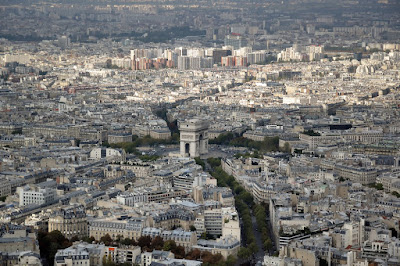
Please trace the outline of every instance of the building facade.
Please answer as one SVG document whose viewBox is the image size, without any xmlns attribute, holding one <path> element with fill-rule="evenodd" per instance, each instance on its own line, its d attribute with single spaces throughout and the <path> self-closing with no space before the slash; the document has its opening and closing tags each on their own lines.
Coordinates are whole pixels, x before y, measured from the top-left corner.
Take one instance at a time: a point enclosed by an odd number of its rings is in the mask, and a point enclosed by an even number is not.
<svg viewBox="0 0 400 266">
<path fill-rule="evenodd" d="M 56 230 L 60 231 L 65 237 L 69 239 L 77 235 L 80 238 L 88 236 L 88 224 L 86 215 L 84 207 L 81 205 L 77 205 L 75 206 L 71 206 L 63 207 L 58 210 L 54 212 L 52 216 L 50 216 L 49 221 L 48 228 L 49 232 Z"/>
</svg>

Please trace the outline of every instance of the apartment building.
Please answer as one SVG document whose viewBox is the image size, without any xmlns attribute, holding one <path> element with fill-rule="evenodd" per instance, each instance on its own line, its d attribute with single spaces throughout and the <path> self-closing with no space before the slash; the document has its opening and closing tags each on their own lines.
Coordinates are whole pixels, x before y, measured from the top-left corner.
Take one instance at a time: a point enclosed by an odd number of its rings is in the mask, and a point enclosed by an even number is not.
<svg viewBox="0 0 400 266">
<path fill-rule="evenodd" d="M 150 217 L 150 224 L 152 227 L 161 228 L 167 230 L 173 228 L 180 227 L 187 231 L 190 230 L 190 226 L 194 224 L 195 218 L 195 217 L 192 212 L 184 210 L 185 209 L 169 209 L 169 210 L 163 213 L 155 214 Z"/>
<path fill-rule="evenodd" d="M 45 204 L 47 204 L 55 201 L 57 197 L 55 188 L 42 188 L 34 186 L 30 187 L 29 186 L 25 186 L 25 187 L 20 188 L 18 192 L 19 194 L 19 202 L 20 206 L 24 206 L 34 204 L 40 205 Z"/>
<path fill-rule="evenodd" d="M 170 230 L 164 230 L 156 228 L 144 228 L 142 231 L 142 235 L 147 236 L 149 236 L 153 238 L 157 236 L 160 236 L 165 241 L 171 240 L 175 241 L 178 246 L 180 246 L 184 247 L 186 252 L 190 251 L 197 242 L 197 237 L 195 232 L 191 232 L 185 231 L 184 230 L 180 228 L 174 230 L 168 231 Z"/>
<path fill-rule="evenodd" d="M 168 202 L 172 198 L 185 196 L 189 193 L 182 190 L 174 189 L 156 188 L 158 189 L 150 188 L 141 188 L 137 189 L 130 193 L 119 195 L 117 197 L 117 202 L 124 205 L 130 206 L 134 206 L 135 202 L 136 203 L 159 202 L 157 203 Z"/>
<path fill-rule="evenodd" d="M 89 236 L 94 237 L 98 242 L 102 236 L 109 234 L 112 239 L 116 239 L 119 234 L 124 238 L 129 238 L 137 240 L 142 234 L 142 229 L 149 225 L 146 217 L 119 217 L 117 218 L 95 219 L 89 222 Z"/>
<path fill-rule="evenodd" d="M 65 237 L 69 239 L 75 236 L 80 238 L 88 236 L 88 223 L 85 210 L 82 205 L 76 205 L 74 206 L 69 206 L 63 207 L 56 211 L 49 217 L 48 228 L 49 232 L 56 230 L 60 231 Z"/>
<path fill-rule="evenodd" d="M 117 134 L 119 133 L 114 133 L 112 134 L 108 134 L 108 143 L 119 143 L 132 142 L 132 134 L 127 133 L 123 133 Z"/>
<path fill-rule="evenodd" d="M 74 245 L 63 250 L 58 250 L 55 257 L 54 265 L 59 266 L 71 266 L 80 265 L 93 266 L 102 264 L 102 260 L 105 254 L 105 251 L 107 247 L 103 244 L 90 244 L 85 242 L 81 242 Z"/>
</svg>

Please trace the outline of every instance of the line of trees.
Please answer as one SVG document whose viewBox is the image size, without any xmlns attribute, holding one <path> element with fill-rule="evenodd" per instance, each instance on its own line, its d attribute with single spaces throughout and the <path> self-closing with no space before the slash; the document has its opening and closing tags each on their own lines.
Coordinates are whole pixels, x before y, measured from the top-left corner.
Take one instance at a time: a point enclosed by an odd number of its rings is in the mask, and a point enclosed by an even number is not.
<svg viewBox="0 0 400 266">
<path fill-rule="evenodd" d="M 225 133 L 218 136 L 217 138 L 209 140 L 209 144 L 226 145 L 240 147 L 246 147 L 255 150 L 259 152 L 266 152 L 279 151 L 279 137 L 265 137 L 263 141 L 255 141 L 233 133 L 229 132 L 230 133 Z"/>
<path fill-rule="evenodd" d="M 311 136 L 321 136 L 321 134 L 317 132 L 313 131 L 315 130 L 310 129 L 308 130 L 303 131 L 303 135 L 304 134 Z"/>
<path fill-rule="evenodd" d="M 196 163 L 197 164 L 203 167 L 202 168 L 204 171 L 205 169 L 205 162 L 201 159 L 199 158 L 201 157 L 195 157 L 194 159 Z"/>
<path fill-rule="evenodd" d="M 243 243 L 245 247 L 241 247 L 238 253 L 238 257 L 242 259 L 249 259 L 252 255 L 258 251 L 258 247 L 256 243 L 253 228 L 252 220 L 251 216 L 250 209 L 254 204 L 253 198 L 251 194 L 247 191 L 237 182 L 233 176 L 229 175 L 223 170 L 221 166 L 220 159 L 212 158 L 208 158 L 206 163 L 209 163 L 212 168 L 211 175 L 218 180 L 217 181 L 218 186 L 230 187 L 234 195 L 235 199 L 235 205 L 243 224 Z"/>
<path fill-rule="evenodd" d="M 237 262 L 234 256 L 230 256 L 225 260 L 221 254 L 213 254 L 207 251 L 202 252 L 198 249 L 194 249 L 186 253 L 185 248 L 181 246 L 176 244 L 175 240 L 169 240 L 165 241 L 159 236 L 152 238 L 149 236 L 142 236 L 136 241 L 133 239 L 127 238 L 123 238 L 119 235 L 114 241 L 109 234 L 107 234 L 101 238 L 99 242 L 103 243 L 108 246 L 130 245 L 135 246 L 139 246 L 143 252 L 151 252 L 155 250 L 171 251 L 177 259 L 200 260 L 203 262 L 203 265 L 212 265 L 229 266 L 233 265 Z M 107 259 L 109 258 L 104 257 L 103 259 L 107 266 L 113 266 L 118 265 Z"/>
<path fill-rule="evenodd" d="M 255 216 L 257 224 L 258 229 L 261 234 L 261 236 L 263 243 L 264 250 L 271 250 L 273 247 L 272 242 L 269 236 L 270 232 L 269 233 L 269 228 L 266 221 L 267 217 L 267 215 L 266 211 L 267 205 L 263 205 L 259 204 L 253 206 L 253 213 Z"/>
<path fill-rule="evenodd" d="M 243 187 L 232 175 L 228 175 L 221 167 L 221 158 L 208 158 L 207 163 L 212 167 L 211 175 L 218 180 L 217 181 L 218 186 L 227 186 L 231 188 L 235 198 L 235 205 L 243 224 L 244 235 L 243 244 L 246 245 L 239 250 L 238 257 L 244 259 L 249 259 L 252 255 L 258 251 L 258 246 L 256 245 L 250 209 L 252 208 L 257 223 L 257 227 L 261 235 L 264 250 L 271 250 L 273 247 L 272 242 L 269 236 L 269 229 L 266 221 L 267 217 L 267 211 L 268 205 L 256 204 L 254 203 L 253 196 L 247 191 Z"/>
<path fill-rule="evenodd" d="M 50 266 L 54 265 L 54 261 L 55 255 L 59 249 L 64 249 L 72 246 L 73 242 L 81 240 L 90 243 L 103 243 L 107 246 L 115 246 L 117 247 L 122 245 L 135 246 L 141 247 L 142 252 L 157 250 L 171 251 L 177 259 L 199 260 L 203 261 L 203 265 L 210 265 L 230 266 L 236 264 L 236 258 L 232 256 L 229 256 L 226 261 L 221 254 L 213 254 L 207 251 L 200 252 L 197 248 L 186 253 L 184 247 L 177 245 L 175 241 L 171 240 L 165 241 L 159 236 L 152 238 L 149 236 L 141 236 L 136 242 L 134 239 L 124 238 L 120 235 L 114 240 L 107 234 L 101 237 L 100 241 L 96 241 L 93 237 L 87 237 L 80 238 L 75 236 L 70 240 L 64 237 L 64 235 L 59 231 L 56 230 L 51 232 L 41 231 L 38 232 L 38 238 L 41 256 L 41 257 L 45 259 Z M 103 265 L 112 266 L 121 266 L 124 264 L 118 264 L 112 261 L 111 258 L 103 257 Z"/>
</svg>

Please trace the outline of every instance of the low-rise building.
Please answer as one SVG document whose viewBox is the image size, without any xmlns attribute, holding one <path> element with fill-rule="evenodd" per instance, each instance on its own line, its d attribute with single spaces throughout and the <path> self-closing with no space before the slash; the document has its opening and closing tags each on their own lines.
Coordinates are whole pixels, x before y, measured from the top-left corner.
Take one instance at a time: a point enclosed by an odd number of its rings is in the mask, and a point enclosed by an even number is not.
<svg viewBox="0 0 400 266">
<path fill-rule="evenodd" d="M 201 251 L 207 251 L 212 253 L 213 254 L 221 254 L 226 260 L 228 256 L 233 255 L 231 256 L 236 256 L 240 248 L 240 243 L 238 239 L 232 236 L 228 235 L 229 236 L 222 237 L 216 240 L 207 240 L 201 239 L 197 241 L 197 245 L 195 245 L 191 248 L 195 249 L 199 249 Z"/>
<path fill-rule="evenodd" d="M 5 223 L 0 226 L 0 256 L 1 262 L 5 265 L 16 265 L 18 262 L 18 258 L 23 254 L 29 252 L 33 254 L 33 256 L 38 257 L 40 253 L 39 246 L 36 237 L 36 233 L 28 227 L 7 223 Z"/>
<path fill-rule="evenodd" d="M 167 230 L 174 228 L 180 227 L 184 229 L 185 230 L 190 230 L 190 226 L 194 224 L 195 218 L 195 217 L 192 212 L 179 208 L 180 209 L 171 209 L 163 213 L 155 214 L 150 217 L 150 223 L 153 227 L 160 228 Z"/>
<path fill-rule="evenodd" d="M 17 191 L 19 194 L 19 202 L 20 206 L 24 206 L 34 204 L 40 205 L 44 204 L 48 204 L 53 202 L 57 199 L 56 190 L 53 188 L 43 188 L 35 186 L 26 186 L 21 188 Z"/>
</svg>

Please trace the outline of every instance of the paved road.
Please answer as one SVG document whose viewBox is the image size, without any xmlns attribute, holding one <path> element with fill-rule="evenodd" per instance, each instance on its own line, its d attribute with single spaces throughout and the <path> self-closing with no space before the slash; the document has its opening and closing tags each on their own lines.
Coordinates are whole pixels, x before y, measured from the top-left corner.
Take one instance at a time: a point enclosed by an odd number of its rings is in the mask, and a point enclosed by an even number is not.
<svg viewBox="0 0 400 266">
<path fill-rule="evenodd" d="M 258 252 L 253 255 L 253 259 L 254 258 L 252 261 L 254 264 L 259 261 L 262 261 L 265 254 L 264 250 L 263 249 L 263 243 L 260 230 L 258 228 L 255 216 L 254 215 L 252 209 L 251 211 L 252 218 L 252 222 L 253 232 L 255 237 L 256 243 L 258 247 Z"/>
</svg>

